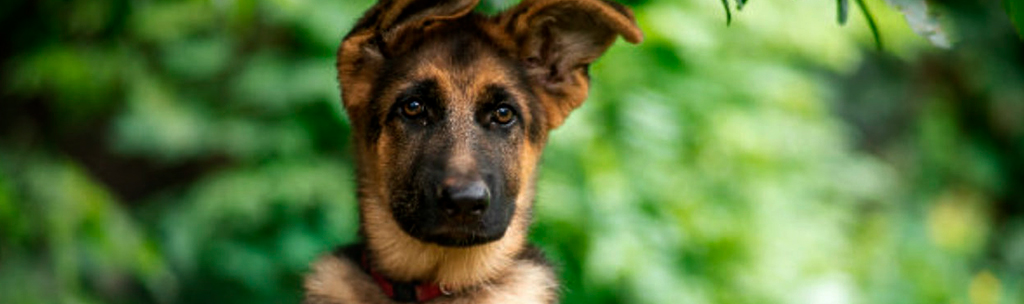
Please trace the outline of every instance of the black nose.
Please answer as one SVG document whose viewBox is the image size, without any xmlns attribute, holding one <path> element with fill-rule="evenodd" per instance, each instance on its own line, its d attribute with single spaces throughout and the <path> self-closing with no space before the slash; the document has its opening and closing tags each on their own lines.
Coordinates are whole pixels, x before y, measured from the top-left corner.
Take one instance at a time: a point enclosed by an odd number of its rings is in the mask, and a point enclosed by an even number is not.
<svg viewBox="0 0 1024 304">
<path fill-rule="evenodd" d="M 460 183 L 444 183 L 447 185 L 442 186 L 440 198 L 440 208 L 448 215 L 454 217 L 472 218 L 481 216 L 488 206 L 490 201 L 490 191 L 483 181 L 477 180 L 475 181 Z"/>
</svg>

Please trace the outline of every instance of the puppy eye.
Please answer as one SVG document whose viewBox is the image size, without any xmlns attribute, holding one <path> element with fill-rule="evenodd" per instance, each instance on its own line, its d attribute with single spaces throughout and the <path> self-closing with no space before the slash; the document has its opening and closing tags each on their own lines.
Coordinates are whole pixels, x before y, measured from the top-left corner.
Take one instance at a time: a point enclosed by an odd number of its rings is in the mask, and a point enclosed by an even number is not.
<svg viewBox="0 0 1024 304">
<path fill-rule="evenodd" d="M 492 120 L 496 123 L 500 125 L 506 126 L 512 124 L 515 120 L 515 112 L 508 106 L 501 106 L 494 110 L 493 113 Z"/>
<path fill-rule="evenodd" d="M 416 118 L 424 114 L 426 110 L 426 106 L 420 101 L 416 99 L 411 99 L 413 100 L 406 101 L 401 108 L 401 112 L 405 117 L 410 118 Z"/>
</svg>

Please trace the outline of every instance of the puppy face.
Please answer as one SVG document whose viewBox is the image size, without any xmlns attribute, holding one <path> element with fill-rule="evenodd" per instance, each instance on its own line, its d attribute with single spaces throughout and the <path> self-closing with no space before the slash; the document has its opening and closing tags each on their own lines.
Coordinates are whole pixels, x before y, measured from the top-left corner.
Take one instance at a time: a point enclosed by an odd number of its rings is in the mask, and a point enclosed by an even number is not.
<svg viewBox="0 0 1024 304">
<path fill-rule="evenodd" d="M 516 60 L 496 48 L 488 36 L 463 22 L 454 22 L 445 27 L 435 29 L 430 39 L 416 45 L 384 67 L 377 98 L 368 109 L 370 135 L 364 142 L 374 153 L 377 170 L 372 173 L 380 183 L 382 197 L 402 231 L 419 240 L 444 246 L 472 246 L 493 241 L 503 237 L 517 210 L 517 203 L 532 185 L 531 176 L 524 176 L 522 168 L 536 163 L 545 135 L 543 107 L 530 89 L 526 73 Z M 529 206 L 521 206 L 525 214 Z"/>
<path fill-rule="evenodd" d="M 525 241 L 533 195 L 534 173 L 549 131 L 557 127 L 586 98 L 589 82 L 587 67 L 606 50 L 619 35 L 636 44 L 643 38 L 628 8 L 603 0 L 523 0 L 519 5 L 494 17 L 471 13 L 478 0 L 382 0 L 370 9 L 343 41 L 338 52 L 338 78 L 342 87 L 342 98 L 354 129 L 362 231 L 378 268 L 395 279 L 434 280 L 454 287 L 488 279 L 511 262 Z"/>
</svg>

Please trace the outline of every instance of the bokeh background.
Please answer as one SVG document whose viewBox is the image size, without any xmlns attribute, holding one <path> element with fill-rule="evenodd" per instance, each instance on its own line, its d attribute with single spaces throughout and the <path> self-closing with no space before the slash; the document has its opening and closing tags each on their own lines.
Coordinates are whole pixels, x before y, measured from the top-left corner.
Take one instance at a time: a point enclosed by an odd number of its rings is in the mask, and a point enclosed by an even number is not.
<svg viewBox="0 0 1024 304">
<path fill-rule="evenodd" d="M 628 0 L 648 38 L 641 46 L 618 43 L 593 68 L 592 96 L 551 138 L 540 175 L 535 226 L 530 236 L 561 268 L 565 303 L 948 303 L 971 304 L 1024 303 L 1024 48 L 1011 20 L 1023 5 L 1017 0 L 988 0 L 932 3 L 931 19 L 906 19 L 898 8 L 880 0 L 864 0 L 880 31 L 880 51 L 862 13 L 852 2 L 846 25 L 837 23 L 837 1 L 752 0 L 733 14 L 730 26 L 718 0 Z M 302 276 L 313 258 L 335 246 L 355 241 L 357 223 L 349 124 L 340 105 L 333 55 L 342 35 L 370 4 L 369 0 L 10 0 L 0 2 L 0 66 L 0 303 L 298 303 Z M 954 42 L 945 49 L 913 32 L 936 25 Z M 515 1 L 485 1 L 482 10 L 493 11 Z M 897 0 L 892 3 L 906 11 L 925 1 Z"/>
</svg>

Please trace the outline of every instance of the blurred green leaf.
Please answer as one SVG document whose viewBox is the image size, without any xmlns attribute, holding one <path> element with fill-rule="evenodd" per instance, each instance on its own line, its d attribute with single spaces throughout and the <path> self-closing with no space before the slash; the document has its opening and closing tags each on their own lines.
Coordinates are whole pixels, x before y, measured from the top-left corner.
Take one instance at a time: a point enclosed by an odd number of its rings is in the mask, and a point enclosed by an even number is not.
<svg viewBox="0 0 1024 304">
<path fill-rule="evenodd" d="M 164 50 L 162 55 L 164 64 L 170 72 L 174 73 L 180 77 L 197 81 L 210 80 L 219 73 L 224 72 L 235 53 L 232 39 L 227 37 L 215 37 L 185 40 L 171 44 Z"/>
<path fill-rule="evenodd" d="M 13 62 L 13 69 L 10 74 L 11 82 L 7 88 L 13 93 L 30 98 L 50 97 L 57 101 L 54 105 L 61 116 L 78 123 L 88 117 L 108 110 L 117 105 L 118 101 L 115 97 L 123 76 L 121 67 L 131 63 L 124 60 L 123 54 L 118 48 L 109 48 L 66 46 L 55 46 L 46 48 Z"/>
<path fill-rule="evenodd" d="M 844 25 L 848 19 L 849 5 L 849 0 L 837 0 L 837 19 L 839 24 Z"/>
<path fill-rule="evenodd" d="M 213 1 L 188 1 L 137 2 L 129 17 L 131 24 L 130 28 L 133 34 L 141 41 L 162 44 L 185 38 L 205 30 L 209 30 L 215 26 L 216 10 L 212 7 Z"/>
<path fill-rule="evenodd" d="M 1009 17 L 1015 26 L 1018 34 L 1024 40 L 1024 2 L 1019 1 L 1015 0 L 1004 0 L 1003 3 Z"/>
</svg>

